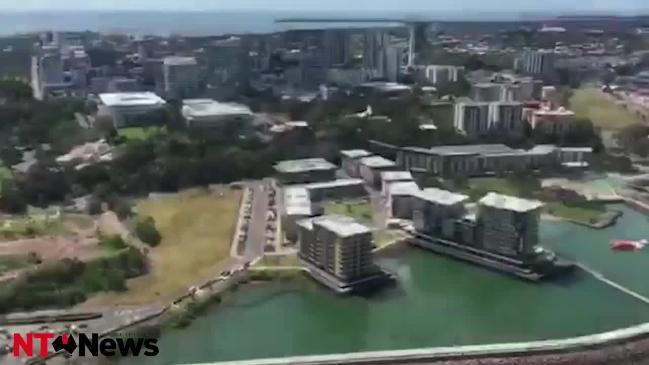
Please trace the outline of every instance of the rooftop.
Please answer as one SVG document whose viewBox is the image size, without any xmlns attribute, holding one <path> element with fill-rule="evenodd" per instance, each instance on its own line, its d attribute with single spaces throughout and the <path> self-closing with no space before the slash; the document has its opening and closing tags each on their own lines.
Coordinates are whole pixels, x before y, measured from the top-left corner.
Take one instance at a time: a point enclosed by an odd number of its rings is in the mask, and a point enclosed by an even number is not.
<svg viewBox="0 0 649 365">
<path fill-rule="evenodd" d="M 417 195 L 420 191 L 419 186 L 415 182 L 411 181 L 403 181 L 399 182 L 396 182 L 389 185 L 389 196 L 400 195 Z"/>
<path fill-rule="evenodd" d="M 358 158 L 367 157 L 372 155 L 372 153 L 368 151 L 361 149 L 355 149 L 353 150 L 344 150 L 340 152 L 342 156 L 353 159 Z"/>
<path fill-rule="evenodd" d="M 210 99 L 188 99 L 183 101 L 182 113 L 187 118 L 192 118 L 213 116 L 236 115 L 240 115 L 253 116 L 251 109 L 244 105 L 235 103 L 223 103 Z"/>
<path fill-rule="evenodd" d="M 362 179 L 337 179 L 337 180 L 322 182 L 311 183 L 298 186 L 308 189 L 331 188 L 336 187 L 356 185 L 361 185 L 365 183 Z"/>
<path fill-rule="evenodd" d="M 436 188 L 426 188 L 416 194 L 419 198 L 427 201 L 443 205 L 452 205 L 466 201 L 470 197 L 466 196 L 468 195 L 460 194 Z"/>
<path fill-rule="evenodd" d="M 312 213 L 312 208 L 309 194 L 307 189 L 303 187 L 299 186 L 291 186 L 283 188 L 284 205 L 286 214 L 291 215 L 303 215 L 310 216 Z"/>
<path fill-rule="evenodd" d="M 164 65 L 179 66 L 186 66 L 197 65 L 197 60 L 193 57 L 192 57 L 170 56 L 166 57 L 165 57 L 163 61 Z"/>
<path fill-rule="evenodd" d="M 434 147 L 429 149 L 429 152 L 440 155 L 453 155 L 476 154 L 501 154 L 514 153 L 518 151 L 503 144 L 478 144 L 474 145 L 453 145 Z"/>
<path fill-rule="evenodd" d="M 336 169 L 336 166 L 322 158 L 308 158 L 310 159 L 287 160 L 278 162 L 274 167 L 276 171 L 287 173 L 293 173 L 310 171 L 319 170 L 327 170 Z"/>
<path fill-rule="evenodd" d="M 370 157 L 365 157 L 360 159 L 360 164 L 367 166 L 371 168 L 375 168 L 392 167 L 396 165 L 395 162 L 392 161 L 380 156 L 368 156 Z"/>
<path fill-rule="evenodd" d="M 412 174 L 408 171 L 383 171 L 385 172 L 381 172 L 380 176 L 382 181 L 396 181 L 413 180 Z"/>
<path fill-rule="evenodd" d="M 508 210 L 518 212 L 526 212 L 535 210 L 543 206 L 542 202 L 535 200 L 531 200 L 514 197 L 491 192 L 479 200 L 479 204 L 492 207 L 494 208 Z"/>
<path fill-rule="evenodd" d="M 148 106 L 165 104 L 165 101 L 160 97 L 154 93 L 150 92 L 126 92 L 122 93 L 107 93 L 99 94 L 99 98 L 102 104 L 109 106 Z"/>
<path fill-rule="evenodd" d="M 313 220 L 313 224 L 324 228 L 334 233 L 340 237 L 346 237 L 360 234 L 371 233 L 371 228 L 359 223 L 355 220 L 353 218 L 341 215 L 325 215 L 316 218 Z"/>
</svg>

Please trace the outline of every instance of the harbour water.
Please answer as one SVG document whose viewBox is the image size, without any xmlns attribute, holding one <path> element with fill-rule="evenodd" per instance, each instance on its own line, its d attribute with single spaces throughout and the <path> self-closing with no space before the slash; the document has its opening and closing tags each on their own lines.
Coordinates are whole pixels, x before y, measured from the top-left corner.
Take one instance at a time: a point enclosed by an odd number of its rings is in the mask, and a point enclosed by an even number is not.
<svg viewBox="0 0 649 365">
<path fill-rule="evenodd" d="M 398 285 L 370 298 L 338 296 L 318 287 L 279 283 L 245 288 L 233 294 L 223 303 L 212 308 L 187 328 L 165 332 L 159 342 L 161 353 L 153 358 L 144 357 L 121 359 L 120 364 L 175 364 L 297 355 L 520 341 L 566 337 L 604 331 L 649 321 L 649 306 L 579 271 L 569 279 L 551 283 L 533 284 L 414 248 L 408 248 L 399 253 L 380 259 L 382 264 L 398 275 Z M 542 223 L 541 238 L 545 245 L 580 261 L 640 294 L 649 295 L 649 251 L 617 252 L 610 250 L 608 243 L 613 238 L 639 239 L 649 236 L 649 222 L 646 217 L 622 206 L 616 206 L 625 213 L 615 226 L 602 230 L 594 230 L 568 223 L 546 222 Z"/>
</svg>

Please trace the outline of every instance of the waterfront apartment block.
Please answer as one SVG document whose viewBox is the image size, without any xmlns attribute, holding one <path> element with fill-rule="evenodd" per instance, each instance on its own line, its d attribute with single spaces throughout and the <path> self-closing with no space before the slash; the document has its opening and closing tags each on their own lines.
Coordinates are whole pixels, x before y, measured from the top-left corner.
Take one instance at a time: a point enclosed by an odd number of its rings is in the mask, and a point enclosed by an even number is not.
<svg viewBox="0 0 649 365">
<path fill-rule="evenodd" d="M 284 184 L 296 184 L 316 182 L 330 181 L 334 179 L 335 173 L 337 167 L 333 164 L 321 158 L 308 158 L 310 159 L 289 160 L 281 161 L 274 165 L 274 167 L 278 181 Z"/>
<path fill-rule="evenodd" d="M 538 243 L 538 235 L 540 212 L 544 204 L 539 201 L 529 200 L 493 193 L 488 194 L 479 201 L 478 205 L 477 222 L 482 248 L 488 251 L 512 257 L 524 257 L 533 254 L 533 249 Z"/>
<path fill-rule="evenodd" d="M 395 183 L 404 182 L 410 182 L 414 181 L 413 177 L 410 171 L 384 171 L 380 173 L 381 185 L 381 191 L 382 195 L 387 196 L 389 192 L 390 186 Z"/>
<path fill-rule="evenodd" d="M 388 189 L 386 197 L 390 217 L 398 219 L 412 219 L 412 215 L 414 200 L 414 198 L 420 190 L 419 186 L 414 181 L 403 181 L 399 182 L 395 182 L 388 185 Z"/>
<path fill-rule="evenodd" d="M 469 196 L 435 188 L 427 188 L 417 192 L 413 196 L 413 206 L 412 217 L 414 228 L 418 231 L 430 235 L 443 237 L 444 226 L 452 225 L 455 220 L 465 215 L 465 208 L 464 203 Z"/>
<path fill-rule="evenodd" d="M 514 149 L 502 144 L 484 144 L 482 145 L 457 145 L 433 147 L 428 149 L 417 147 L 403 147 L 397 153 L 397 165 L 404 170 L 447 177 L 460 176 L 479 176 L 502 172 L 509 172 L 560 167 L 580 167 L 587 166 L 592 154 L 592 148 L 559 147 L 552 145 L 538 145 L 528 150 Z"/>
<path fill-rule="evenodd" d="M 371 229 L 357 222 L 352 218 L 339 215 L 327 215 L 303 220 L 298 222 L 299 257 L 308 264 L 334 277 L 341 282 L 348 283 L 361 279 L 377 272 L 372 260 L 373 238 Z"/>
</svg>

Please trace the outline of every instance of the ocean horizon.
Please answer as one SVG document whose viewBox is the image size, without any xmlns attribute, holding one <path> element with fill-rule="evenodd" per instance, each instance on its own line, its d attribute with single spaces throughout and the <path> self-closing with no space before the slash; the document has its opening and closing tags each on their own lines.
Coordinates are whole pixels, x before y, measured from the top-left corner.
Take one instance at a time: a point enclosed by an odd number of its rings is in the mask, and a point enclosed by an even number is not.
<svg viewBox="0 0 649 365">
<path fill-rule="evenodd" d="M 275 24 L 276 19 L 287 17 L 313 18 L 318 17 L 345 18 L 386 18 L 398 20 L 414 20 L 435 22 L 454 21 L 538 21 L 568 14 L 550 13 L 462 12 L 418 12 L 414 11 L 392 12 L 298 12 L 266 10 L 262 11 L 133 11 L 92 11 L 57 10 L 53 11 L 16 11 L 0 13 L 0 35 L 7 35 L 45 31 L 94 31 L 104 33 L 122 33 L 140 35 L 148 34 L 159 35 L 176 34 L 194 36 L 225 34 L 266 33 L 291 29 L 318 28 L 337 25 L 319 23 L 315 24 Z M 637 14 L 614 14 L 590 13 L 581 15 L 611 15 L 628 16 Z"/>
</svg>

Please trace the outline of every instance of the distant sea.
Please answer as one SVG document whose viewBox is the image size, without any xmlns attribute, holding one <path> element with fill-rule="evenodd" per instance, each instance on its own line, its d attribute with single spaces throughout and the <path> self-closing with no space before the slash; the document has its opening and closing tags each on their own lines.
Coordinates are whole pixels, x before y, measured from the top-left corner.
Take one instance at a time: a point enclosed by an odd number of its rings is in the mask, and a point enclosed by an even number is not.
<svg viewBox="0 0 649 365">
<path fill-rule="evenodd" d="M 551 18 L 559 14 L 484 12 L 441 13 L 429 12 L 362 12 L 316 13 L 268 11 L 229 12 L 191 12 L 117 11 L 113 12 L 101 11 L 42 11 L 38 12 L 0 12 L 0 35 L 6 35 L 49 30 L 62 31 L 83 31 L 87 30 L 108 33 L 148 34 L 167 35 L 172 33 L 186 35 L 210 35 L 230 33 L 264 33 L 289 29 L 315 27 L 322 28 L 323 24 L 275 24 L 276 19 L 284 17 L 294 17 L 379 18 L 442 21 L 534 20 Z"/>
</svg>

